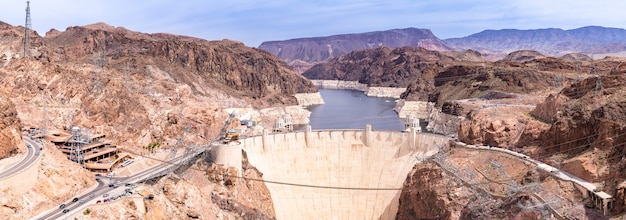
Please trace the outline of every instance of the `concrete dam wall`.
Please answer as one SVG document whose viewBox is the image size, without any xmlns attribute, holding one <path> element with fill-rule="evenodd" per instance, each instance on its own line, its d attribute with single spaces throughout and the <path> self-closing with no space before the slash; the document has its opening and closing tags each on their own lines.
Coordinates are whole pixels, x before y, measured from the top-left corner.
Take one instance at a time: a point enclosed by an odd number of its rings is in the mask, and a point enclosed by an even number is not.
<svg viewBox="0 0 626 220">
<path fill-rule="evenodd" d="M 437 152 L 437 145 L 447 144 L 448 138 L 443 136 L 423 133 L 405 133 L 398 131 L 373 131 L 370 126 L 363 130 L 310 131 L 310 128 L 302 132 L 266 134 L 241 140 L 241 146 L 247 153 L 250 163 L 260 170 L 273 199 L 277 219 L 394 219 L 397 212 L 399 194 L 408 173 L 417 162 L 416 157 L 427 157 Z M 290 184 L 271 183 L 272 181 L 286 183 Z"/>
</svg>

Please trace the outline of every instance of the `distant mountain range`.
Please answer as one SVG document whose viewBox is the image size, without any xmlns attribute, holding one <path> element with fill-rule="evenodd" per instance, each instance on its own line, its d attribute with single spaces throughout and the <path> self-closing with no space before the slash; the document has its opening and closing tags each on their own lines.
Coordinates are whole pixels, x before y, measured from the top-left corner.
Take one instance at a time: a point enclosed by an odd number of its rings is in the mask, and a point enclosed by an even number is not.
<svg viewBox="0 0 626 220">
<path fill-rule="evenodd" d="M 569 53 L 599 54 L 614 53 L 626 51 L 626 29 L 610 28 L 598 26 L 588 26 L 570 30 L 564 30 L 555 28 L 526 30 L 507 29 L 499 30 L 487 30 L 461 38 L 453 38 L 442 40 L 437 37 L 428 29 L 409 28 L 353 34 L 346 34 L 323 37 L 300 38 L 282 41 L 270 41 L 262 43 L 259 48 L 269 52 L 288 62 L 291 66 L 306 63 L 316 63 L 325 61 L 352 51 L 385 46 L 394 48 L 405 46 L 419 46 L 430 50 L 443 51 L 472 49 L 478 51 L 486 58 L 494 60 L 502 58 L 511 52 L 519 50 L 534 50 L 549 56 L 559 56 Z"/>
<path fill-rule="evenodd" d="M 442 40 L 438 38 L 428 29 L 408 28 L 404 29 L 394 29 L 385 31 L 381 31 L 353 34 L 346 34 L 321 37 L 301 38 L 282 41 L 275 41 L 263 42 L 258 48 L 276 55 L 291 64 L 299 61 L 301 62 L 314 63 L 328 60 L 350 52 L 356 50 L 375 48 L 381 46 L 386 46 L 395 48 L 405 46 L 417 46 L 432 50 L 450 50 L 454 49 L 445 44 Z"/>
<path fill-rule="evenodd" d="M 589 54 L 610 53 L 618 52 L 626 50 L 626 30 L 615 28 L 609 28 L 597 26 L 589 26 L 570 30 L 565 30 L 553 28 L 546 29 L 524 30 L 507 29 L 499 30 L 486 30 L 476 34 L 461 38 L 453 38 L 444 40 L 444 42 L 452 47 L 462 49 L 471 49 L 487 53 L 498 53 L 507 54 L 514 51 L 521 50 L 535 50 L 543 54 L 553 56 L 563 55 L 569 53 L 585 53 Z"/>
</svg>

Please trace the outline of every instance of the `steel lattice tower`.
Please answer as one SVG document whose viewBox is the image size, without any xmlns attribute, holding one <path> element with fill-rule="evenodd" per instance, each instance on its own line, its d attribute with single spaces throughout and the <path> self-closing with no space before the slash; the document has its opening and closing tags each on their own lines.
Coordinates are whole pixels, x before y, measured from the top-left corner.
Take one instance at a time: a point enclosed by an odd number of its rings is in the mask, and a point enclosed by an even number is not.
<svg viewBox="0 0 626 220">
<path fill-rule="evenodd" d="M 76 162 L 80 164 L 84 167 L 84 156 L 82 150 L 82 146 L 86 143 L 83 139 L 81 133 L 81 129 L 78 127 L 73 127 L 71 133 L 70 145 L 71 144 L 70 160 Z"/>
<path fill-rule="evenodd" d="M 29 1 L 27 1 L 26 14 L 24 32 L 24 57 L 30 56 L 30 43 L 29 30 L 32 29 L 31 21 L 30 10 Z"/>
</svg>

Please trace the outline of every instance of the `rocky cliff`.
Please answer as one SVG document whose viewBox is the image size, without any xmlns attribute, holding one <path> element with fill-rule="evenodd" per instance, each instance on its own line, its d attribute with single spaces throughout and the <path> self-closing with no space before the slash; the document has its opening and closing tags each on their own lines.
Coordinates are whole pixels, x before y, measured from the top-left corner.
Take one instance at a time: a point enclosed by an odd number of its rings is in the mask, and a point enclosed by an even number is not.
<svg viewBox="0 0 626 220">
<path fill-rule="evenodd" d="M 24 149 L 25 147 L 21 134 L 21 123 L 18 117 L 17 112 L 13 103 L 6 97 L 0 96 L 0 143 L 2 143 L 0 150 L 0 159 L 6 158 L 18 153 L 20 149 Z"/>
<path fill-rule="evenodd" d="M 190 85 L 193 91 L 202 93 L 205 87 L 216 87 L 224 90 L 234 96 L 258 99 L 277 93 L 289 95 L 299 93 L 316 92 L 315 88 L 306 80 L 291 72 L 285 64 L 274 57 L 261 50 L 245 47 L 242 43 L 228 40 L 211 42 L 200 39 L 164 34 L 144 34 L 130 31 L 123 28 L 114 28 L 105 24 L 96 24 L 83 27 L 71 27 L 62 33 L 50 34 L 46 39 L 46 45 L 52 48 L 54 60 L 80 60 L 86 63 L 92 63 L 115 69 L 121 72 L 146 72 L 146 65 L 151 65 L 155 68 L 168 72 L 173 81 Z M 270 105 L 283 103 L 294 104 L 293 98 L 285 98 L 277 96 L 268 100 Z"/>
<path fill-rule="evenodd" d="M 422 47 L 431 50 L 437 50 L 446 51 L 451 49 L 446 45 L 429 30 L 425 29 L 409 28 L 404 29 L 396 29 L 384 31 L 369 32 L 365 33 L 336 35 L 324 37 L 303 38 L 280 41 L 271 41 L 262 43 L 259 48 L 276 55 L 291 64 L 312 63 L 327 61 L 331 59 L 353 51 L 381 47 L 389 47 L 394 48 L 398 47 L 411 46 Z"/>
<path fill-rule="evenodd" d="M 405 47 L 399 48 L 379 47 L 379 48 L 360 50 L 349 53 L 333 59 L 327 62 L 316 65 L 302 74 L 309 79 L 324 80 L 333 80 L 356 81 L 370 86 L 391 87 L 406 87 L 412 82 L 421 78 L 423 79 L 432 80 L 436 74 L 447 66 L 456 61 L 456 59 L 438 52 L 424 49 L 419 47 Z"/>
</svg>

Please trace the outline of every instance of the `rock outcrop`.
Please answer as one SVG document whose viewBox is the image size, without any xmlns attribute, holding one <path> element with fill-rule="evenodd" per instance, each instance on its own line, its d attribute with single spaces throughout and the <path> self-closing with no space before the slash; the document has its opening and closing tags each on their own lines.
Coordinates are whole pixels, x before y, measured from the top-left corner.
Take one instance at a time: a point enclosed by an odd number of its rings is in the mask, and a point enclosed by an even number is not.
<svg viewBox="0 0 626 220">
<path fill-rule="evenodd" d="M 14 104 L 8 99 L 6 97 L 0 96 L 0 143 L 3 143 L 0 146 L 0 159 L 6 158 L 16 154 L 25 147 L 21 134 L 21 124 Z"/>
<path fill-rule="evenodd" d="M 512 61 L 521 63 L 524 62 L 545 57 L 546 56 L 536 51 L 530 50 L 518 50 L 520 51 L 515 51 L 510 53 L 505 57 L 501 60 L 508 61 Z"/>
<path fill-rule="evenodd" d="M 564 60 L 574 61 L 578 62 L 579 61 L 592 61 L 593 59 L 587 55 L 586 54 L 578 53 L 569 53 L 559 57 Z"/>
</svg>

